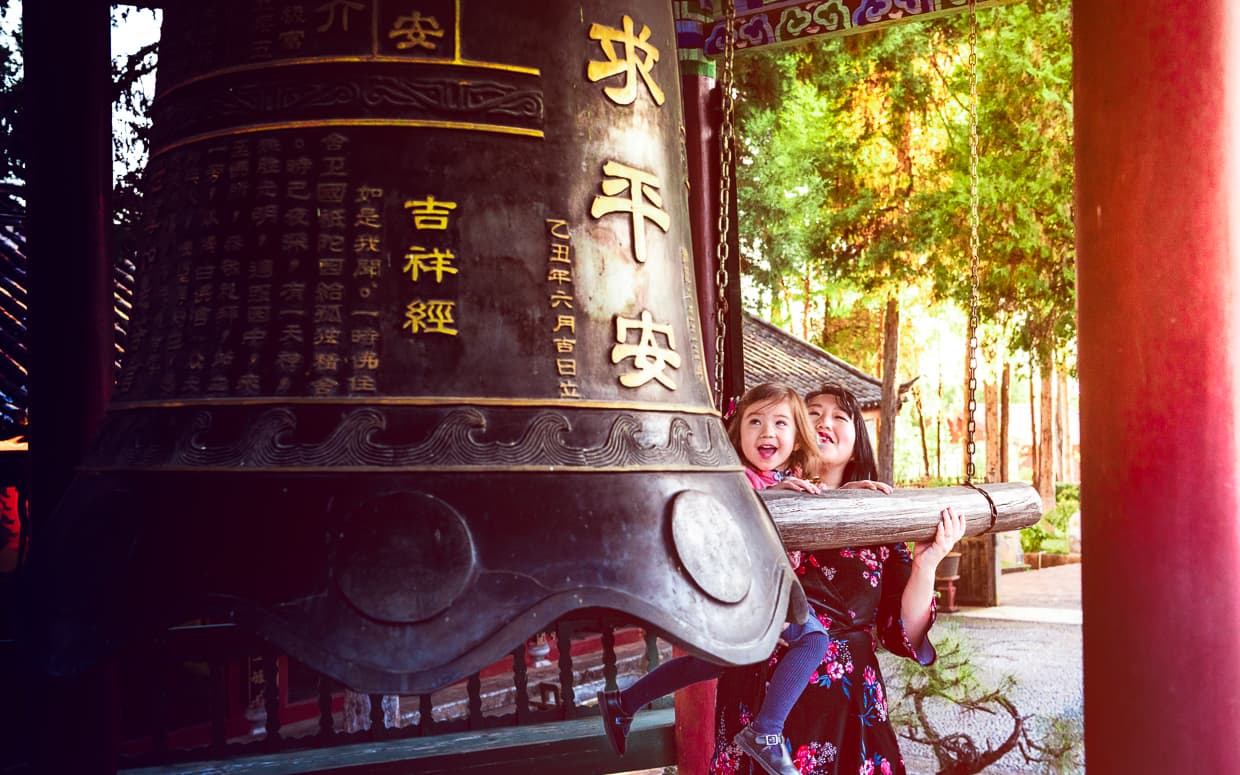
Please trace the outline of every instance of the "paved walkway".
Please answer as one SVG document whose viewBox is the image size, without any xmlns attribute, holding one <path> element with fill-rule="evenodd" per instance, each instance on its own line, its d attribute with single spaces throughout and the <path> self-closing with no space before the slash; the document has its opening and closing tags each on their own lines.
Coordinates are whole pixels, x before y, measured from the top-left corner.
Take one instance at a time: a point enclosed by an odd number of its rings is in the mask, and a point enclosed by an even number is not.
<svg viewBox="0 0 1240 775">
<path fill-rule="evenodd" d="M 963 607 L 955 616 L 1081 625 L 1081 587 L 1080 564 L 1071 564 L 1039 570 L 1001 574 L 999 586 L 999 607 Z"/>
</svg>

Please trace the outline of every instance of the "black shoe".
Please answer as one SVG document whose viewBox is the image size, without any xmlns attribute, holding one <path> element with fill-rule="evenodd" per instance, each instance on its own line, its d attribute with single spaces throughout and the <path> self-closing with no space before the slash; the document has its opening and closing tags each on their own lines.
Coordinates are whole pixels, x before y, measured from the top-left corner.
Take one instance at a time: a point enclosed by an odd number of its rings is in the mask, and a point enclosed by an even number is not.
<svg viewBox="0 0 1240 775">
<path fill-rule="evenodd" d="M 620 690 L 598 692 L 598 703 L 606 736 L 617 755 L 623 756 L 626 750 L 626 741 L 634 716 L 625 713 L 622 708 Z"/>
<path fill-rule="evenodd" d="M 732 739 L 734 743 L 765 770 L 772 775 L 799 775 L 784 745 L 783 735 L 758 734 L 749 724 Z"/>
</svg>

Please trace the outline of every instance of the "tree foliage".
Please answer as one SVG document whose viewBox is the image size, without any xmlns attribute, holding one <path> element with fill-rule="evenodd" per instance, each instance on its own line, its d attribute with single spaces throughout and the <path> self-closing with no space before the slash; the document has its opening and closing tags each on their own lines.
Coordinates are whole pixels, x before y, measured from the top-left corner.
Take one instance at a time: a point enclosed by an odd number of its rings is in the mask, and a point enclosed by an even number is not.
<svg viewBox="0 0 1240 775">
<path fill-rule="evenodd" d="M 22 72 L 20 25 L 15 21 L 16 10 L 8 0 L 0 0 L 0 16 L 6 20 L 6 27 L 16 27 L 0 35 L 0 139 L 0 182 L 14 182 L 24 180 L 27 137 L 22 124 L 22 110 L 25 94 Z"/>
<path fill-rule="evenodd" d="M 1002 7 L 980 15 L 978 53 L 978 124 L 981 290 L 982 318 L 1008 334 L 1008 348 L 1032 352 L 1043 365 L 1075 337 L 1075 275 L 1072 209 L 1073 178 L 1070 3 L 1060 0 L 1053 2 L 1029 2 Z M 952 171 L 952 185 L 923 197 L 919 206 L 933 226 L 933 244 L 967 246 L 967 236 L 969 147 L 967 129 L 955 129 L 945 162 Z M 965 304 L 967 291 L 954 275 L 936 275 L 937 293 Z M 956 88 L 967 95 L 966 72 L 956 72 Z"/>
<path fill-rule="evenodd" d="M 150 110 L 153 90 L 144 81 L 154 74 L 158 57 L 158 39 L 114 58 L 112 65 L 112 94 L 114 119 L 113 138 L 114 170 L 112 251 L 122 269 L 126 271 L 133 269 L 128 264 L 137 249 L 138 227 L 141 205 L 140 179 L 149 151 Z M 139 14 L 154 15 L 153 11 L 128 7 L 114 8 L 112 23 L 114 27 Z"/>
<path fill-rule="evenodd" d="M 969 172 L 967 13 L 931 22 L 903 24 L 856 36 L 817 41 L 797 49 L 752 53 L 738 59 L 738 120 L 742 152 L 738 171 L 743 267 L 756 293 L 758 310 L 785 324 L 794 323 L 793 305 L 817 321 L 812 338 L 829 347 L 840 317 L 871 318 L 887 294 L 906 285 L 925 285 L 936 300 L 964 305 L 968 298 Z M 979 12 L 978 53 L 982 319 L 1006 335 L 1008 348 L 1034 351 L 1042 359 L 1072 340 L 1074 301 L 1072 188 L 1070 6 L 1068 0 L 1031 1 Z M 879 332 L 873 326 L 869 345 L 856 349 L 876 351 Z M 838 305 L 854 291 L 851 304 Z"/>
</svg>

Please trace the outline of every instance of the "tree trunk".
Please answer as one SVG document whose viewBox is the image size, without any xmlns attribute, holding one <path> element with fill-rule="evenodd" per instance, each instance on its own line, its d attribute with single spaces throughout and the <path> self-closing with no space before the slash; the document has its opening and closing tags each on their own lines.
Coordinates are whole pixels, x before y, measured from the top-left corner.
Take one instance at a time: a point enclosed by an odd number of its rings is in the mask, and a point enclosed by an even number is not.
<svg viewBox="0 0 1240 775">
<path fill-rule="evenodd" d="M 1040 477 L 1040 470 L 1038 462 L 1038 437 L 1037 406 L 1034 383 L 1036 379 L 1037 369 L 1034 361 L 1031 356 L 1030 361 L 1029 392 L 1030 432 L 1030 461 L 1034 488 L 1041 492 L 1039 483 Z"/>
<path fill-rule="evenodd" d="M 1004 361 L 1002 372 L 1000 391 L 1000 428 L 999 481 L 1010 481 L 1009 451 L 1011 371 L 1010 362 Z"/>
<path fill-rule="evenodd" d="M 884 317 L 883 358 L 882 369 L 882 393 L 879 428 L 878 471 L 880 480 L 894 485 L 894 449 L 896 418 L 899 408 L 898 385 L 899 325 L 899 308 L 898 299 L 894 296 L 888 296 Z"/>
<path fill-rule="evenodd" d="M 820 327 L 821 345 L 823 349 L 829 350 L 831 345 L 830 328 L 830 322 L 832 318 L 832 312 L 829 294 L 823 292 L 822 297 L 822 317 L 820 323 Z"/>
<path fill-rule="evenodd" d="M 912 392 L 917 412 L 923 458 L 923 475 L 927 480 L 930 476 L 930 467 L 928 449 L 928 445 L 923 405 L 919 388 L 914 388 Z"/>
<path fill-rule="evenodd" d="M 998 431 L 999 421 L 998 388 L 994 380 L 987 380 L 984 384 L 984 402 L 985 422 L 984 429 L 986 482 L 994 482 L 999 481 L 1000 458 L 1000 435 Z"/>
<path fill-rule="evenodd" d="M 1038 483 L 1036 488 L 1042 498 L 1044 513 L 1049 514 L 1054 507 L 1055 499 L 1055 482 L 1053 466 L 1054 454 L 1054 410 L 1053 401 L 1054 369 L 1053 362 L 1049 358 L 1041 369 L 1041 379 L 1039 403 L 1040 431 L 1038 449 Z"/>
<path fill-rule="evenodd" d="M 792 323 L 791 305 L 790 296 L 785 279 L 781 276 L 778 282 L 778 307 L 781 318 L 779 321 L 773 320 L 777 325 L 791 327 Z"/>
<path fill-rule="evenodd" d="M 942 433 L 943 411 L 943 390 L 942 369 L 940 363 L 937 388 L 938 410 L 936 411 L 935 426 L 936 451 L 935 458 L 935 477 L 940 480 L 942 479 Z"/>
<path fill-rule="evenodd" d="M 1057 467 L 1056 480 L 1061 482 L 1066 481 L 1072 481 L 1076 480 L 1072 456 L 1072 441 L 1070 431 L 1070 408 L 1071 404 L 1068 389 L 1068 380 L 1066 368 L 1061 367 L 1057 373 L 1056 432 Z"/>
<path fill-rule="evenodd" d="M 1062 407 L 1064 399 L 1064 390 L 1062 386 L 1063 375 L 1061 368 L 1057 367 L 1053 381 L 1054 394 L 1053 403 L 1053 450 L 1051 468 L 1055 481 L 1064 481 L 1063 433 L 1063 418 Z"/>
<path fill-rule="evenodd" d="M 803 278 L 803 293 L 801 337 L 804 341 L 810 341 L 810 329 L 809 325 L 810 321 L 811 303 L 811 277 L 809 267 L 807 263 Z"/>
</svg>

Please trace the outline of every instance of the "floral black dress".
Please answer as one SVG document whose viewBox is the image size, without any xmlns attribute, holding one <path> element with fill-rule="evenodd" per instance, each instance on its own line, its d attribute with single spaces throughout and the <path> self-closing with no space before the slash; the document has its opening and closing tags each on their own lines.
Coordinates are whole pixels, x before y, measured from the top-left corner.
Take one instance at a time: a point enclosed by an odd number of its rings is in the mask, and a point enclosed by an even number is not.
<svg viewBox="0 0 1240 775">
<path fill-rule="evenodd" d="M 907 640 L 901 619 L 901 597 L 911 574 L 911 554 L 904 544 L 806 552 L 796 566 L 804 591 L 832 638 L 828 653 L 788 717 L 784 731 L 797 769 L 804 775 L 902 775 L 906 772 L 893 728 L 888 719 L 886 693 L 876 651 L 879 642 L 892 653 L 930 665 L 936 655 L 927 637 L 917 649 Z M 782 646 L 766 665 L 729 669 L 719 681 L 716 708 L 716 743 L 709 770 L 714 775 L 760 775 L 764 772 L 731 742 L 733 736 L 751 720 L 762 700 L 769 671 L 782 655 Z"/>
</svg>

